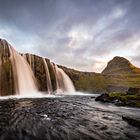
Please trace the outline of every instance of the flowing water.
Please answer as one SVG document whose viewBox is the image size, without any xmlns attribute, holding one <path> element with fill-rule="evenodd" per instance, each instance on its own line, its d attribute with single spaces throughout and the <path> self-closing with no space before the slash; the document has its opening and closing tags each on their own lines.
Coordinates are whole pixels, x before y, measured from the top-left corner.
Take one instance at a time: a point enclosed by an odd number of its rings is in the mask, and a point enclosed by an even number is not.
<svg viewBox="0 0 140 140">
<path fill-rule="evenodd" d="M 17 140 L 77 140 L 140 140 L 140 128 L 135 127 L 129 124 L 122 119 L 122 115 L 134 116 L 135 117 L 140 118 L 140 109 L 134 108 L 122 107 L 122 108 L 109 104 L 105 104 L 99 103 L 94 101 L 94 95 L 87 95 L 83 96 L 82 95 L 68 96 L 55 96 L 35 98 L 23 98 L 19 99 L 15 98 L 7 99 L 0 99 L 0 140 L 10 140 L 8 139 Z"/>
<path fill-rule="evenodd" d="M 52 84 L 50 74 L 47 63 L 45 59 L 46 58 L 43 58 L 43 62 L 45 67 L 46 74 L 46 78 L 47 84 L 46 82 L 47 86 L 48 91 L 46 91 L 50 94 L 53 90 L 52 89 Z"/>
<path fill-rule="evenodd" d="M 72 92 L 70 93 L 75 92 L 75 89 L 73 84 L 71 80 L 65 72 L 60 68 L 56 65 L 55 64 L 56 75 L 57 87 L 57 91 L 60 92 L 64 93 L 63 92 L 65 93 L 66 92 Z"/>
<path fill-rule="evenodd" d="M 15 83 L 16 89 L 16 93 L 21 95 L 25 95 L 31 93 L 36 93 L 38 91 L 36 83 L 35 78 L 31 69 L 29 65 L 25 59 L 14 50 L 14 48 L 10 47 L 9 48 L 11 56 L 11 60 L 13 68 L 14 76 Z"/>
</svg>

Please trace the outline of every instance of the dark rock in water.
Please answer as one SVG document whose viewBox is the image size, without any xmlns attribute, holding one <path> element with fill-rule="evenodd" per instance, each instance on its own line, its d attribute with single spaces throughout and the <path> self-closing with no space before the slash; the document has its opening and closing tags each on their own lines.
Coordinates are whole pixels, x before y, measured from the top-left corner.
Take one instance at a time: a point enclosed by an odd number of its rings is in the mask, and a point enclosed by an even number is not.
<svg viewBox="0 0 140 140">
<path fill-rule="evenodd" d="M 136 118 L 135 116 L 122 116 L 122 119 L 126 121 L 130 124 L 132 125 L 140 128 L 140 118 Z"/>
<path fill-rule="evenodd" d="M 105 93 L 103 94 L 102 94 L 95 99 L 95 101 L 110 102 L 111 102 L 115 99 L 111 97 L 106 93 Z"/>
</svg>

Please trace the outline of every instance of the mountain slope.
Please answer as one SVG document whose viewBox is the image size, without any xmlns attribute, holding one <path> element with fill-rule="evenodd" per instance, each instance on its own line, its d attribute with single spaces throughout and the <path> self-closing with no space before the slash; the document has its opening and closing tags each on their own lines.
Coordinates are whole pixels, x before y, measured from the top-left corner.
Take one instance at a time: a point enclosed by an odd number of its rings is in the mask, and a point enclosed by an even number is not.
<svg viewBox="0 0 140 140">
<path fill-rule="evenodd" d="M 102 74 L 140 74 L 140 69 L 136 67 L 129 61 L 125 58 L 116 56 L 117 57 L 115 57 L 110 61 L 108 62 L 107 66 L 102 72 Z"/>
</svg>

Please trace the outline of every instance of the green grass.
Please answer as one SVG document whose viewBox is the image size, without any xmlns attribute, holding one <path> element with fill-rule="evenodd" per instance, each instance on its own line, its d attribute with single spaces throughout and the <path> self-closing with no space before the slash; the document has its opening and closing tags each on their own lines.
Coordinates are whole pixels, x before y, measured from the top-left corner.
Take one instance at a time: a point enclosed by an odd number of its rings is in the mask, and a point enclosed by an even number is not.
<svg viewBox="0 0 140 140">
<path fill-rule="evenodd" d="M 79 80 L 75 80 L 75 85 L 79 91 L 80 90 L 86 91 L 93 92 L 91 91 L 96 92 L 97 90 L 101 92 L 101 91 L 105 90 L 106 86 L 106 80 L 103 76 L 99 75 L 91 75 L 81 74 L 78 79 Z"/>
<path fill-rule="evenodd" d="M 138 94 L 132 93 L 134 94 L 120 93 L 112 92 L 114 93 L 109 93 L 109 96 L 115 98 L 113 99 L 117 99 L 123 102 L 124 104 L 125 102 L 125 105 L 133 107 L 140 107 L 140 95 Z"/>
<path fill-rule="evenodd" d="M 140 83 L 140 75 L 115 75 L 109 76 L 98 74 L 93 74 L 89 75 L 83 74 L 77 74 L 78 79 L 76 79 L 72 78 L 73 82 L 74 80 L 75 86 L 78 90 L 89 91 L 94 91 L 92 92 L 96 91 L 100 92 L 101 91 L 106 91 L 106 90 L 109 85 L 116 86 L 129 87 L 127 88 L 132 87 L 139 87 Z"/>
</svg>

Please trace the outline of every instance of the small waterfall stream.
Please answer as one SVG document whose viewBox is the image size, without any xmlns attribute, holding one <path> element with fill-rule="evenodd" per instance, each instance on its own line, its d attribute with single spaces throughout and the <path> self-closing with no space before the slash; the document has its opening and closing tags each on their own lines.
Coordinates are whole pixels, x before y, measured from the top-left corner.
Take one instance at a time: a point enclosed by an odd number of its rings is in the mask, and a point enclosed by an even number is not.
<svg viewBox="0 0 140 140">
<path fill-rule="evenodd" d="M 56 76 L 57 90 L 57 92 L 75 92 L 75 89 L 73 84 L 71 80 L 67 74 L 60 68 L 56 65 L 55 64 Z"/>
<path fill-rule="evenodd" d="M 67 74 L 63 71 L 64 70 L 60 68 L 58 69 L 62 76 L 64 84 L 65 91 L 68 92 L 75 92 L 75 89 L 73 84 L 71 80 Z"/>
<path fill-rule="evenodd" d="M 16 51 L 12 46 L 5 41 L 3 41 L 3 45 L 8 47 L 8 48 L 10 52 L 10 58 L 12 65 L 14 78 L 15 88 L 16 94 L 23 95 L 28 95 L 34 93 L 34 95 L 38 91 L 36 83 L 35 78 L 31 69 L 29 65 L 25 59 L 17 52 Z"/>
<path fill-rule="evenodd" d="M 47 63 L 44 57 L 43 60 L 43 61 L 46 73 L 46 78 L 47 84 L 46 82 L 47 85 L 48 93 L 49 95 L 52 91 L 52 86 L 51 79 L 48 67 Z"/>
</svg>

